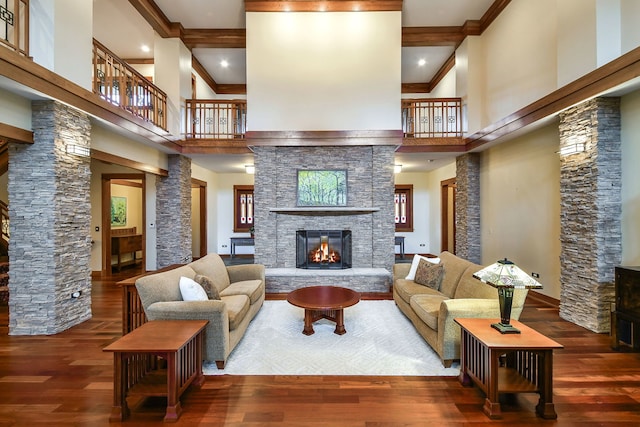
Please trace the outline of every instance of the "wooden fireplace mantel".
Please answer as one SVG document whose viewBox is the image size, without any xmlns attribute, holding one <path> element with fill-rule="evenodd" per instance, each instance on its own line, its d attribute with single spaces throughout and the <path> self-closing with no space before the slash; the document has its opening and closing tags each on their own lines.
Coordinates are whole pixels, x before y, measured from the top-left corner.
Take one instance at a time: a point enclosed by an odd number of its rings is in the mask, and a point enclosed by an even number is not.
<svg viewBox="0 0 640 427">
<path fill-rule="evenodd" d="M 289 207 L 287 208 L 270 208 L 269 211 L 275 213 L 293 215 L 312 215 L 316 216 L 331 215 L 350 215 L 367 214 L 380 211 L 380 208 L 374 207 Z"/>
</svg>

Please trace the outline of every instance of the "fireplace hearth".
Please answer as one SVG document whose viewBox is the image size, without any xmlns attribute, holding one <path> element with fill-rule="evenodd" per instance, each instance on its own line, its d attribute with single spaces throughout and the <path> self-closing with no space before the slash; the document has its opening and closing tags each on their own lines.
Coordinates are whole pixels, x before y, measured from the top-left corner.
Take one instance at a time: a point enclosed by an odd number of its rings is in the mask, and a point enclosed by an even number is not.
<svg viewBox="0 0 640 427">
<path fill-rule="evenodd" d="M 352 253 L 351 249 L 352 243 L 352 235 L 350 230 L 298 230 L 296 233 L 296 268 L 311 269 L 344 269 L 352 267 Z"/>
</svg>

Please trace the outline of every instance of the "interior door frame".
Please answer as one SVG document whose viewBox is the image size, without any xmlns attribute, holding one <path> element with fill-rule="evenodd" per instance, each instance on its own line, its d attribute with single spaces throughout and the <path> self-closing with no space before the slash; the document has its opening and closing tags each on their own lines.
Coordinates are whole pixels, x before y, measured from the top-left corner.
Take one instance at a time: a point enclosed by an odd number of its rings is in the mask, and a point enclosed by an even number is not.
<svg viewBox="0 0 640 427">
<path fill-rule="evenodd" d="M 110 174 L 102 174 L 102 204 L 101 208 L 102 244 L 102 263 L 101 276 L 106 276 L 111 275 L 111 208 L 111 188 L 112 180 L 141 180 L 142 200 L 142 222 L 143 226 L 139 233 L 142 234 L 142 251 L 143 255 L 142 260 L 143 266 L 146 261 L 146 226 L 146 181 L 144 173 L 119 173 Z"/>
<path fill-rule="evenodd" d="M 207 215 L 207 197 L 206 199 L 207 182 L 193 178 L 192 177 L 191 182 L 192 188 L 199 188 L 200 206 L 199 214 L 200 218 L 200 231 L 199 235 L 200 243 L 200 252 L 199 256 L 203 257 L 208 254 L 207 245 L 207 223 L 206 219 Z"/>
<path fill-rule="evenodd" d="M 455 238 L 456 232 L 455 216 L 456 196 L 456 177 L 441 181 L 441 251 L 448 251 L 449 249 L 449 189 L 453 188 L 453 212 L 452 212 L 454 220 L 452 225 L 453 229 L 453 246 L 454 250 L 453 252 L 455 255 L 455 246 L 456 242 Z"/>
</svg>

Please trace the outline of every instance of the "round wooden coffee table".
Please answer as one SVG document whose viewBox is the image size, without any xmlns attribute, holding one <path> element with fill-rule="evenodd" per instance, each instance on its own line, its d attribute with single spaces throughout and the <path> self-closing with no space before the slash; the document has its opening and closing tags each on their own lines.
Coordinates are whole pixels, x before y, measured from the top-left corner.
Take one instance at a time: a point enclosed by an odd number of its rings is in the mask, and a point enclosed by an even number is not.
<svg viewBox="0 0 640 427">
<path fill-rule="evenodd" d="M 291 304 L 305 309 L 304 325 L 303 334 L 308 335 L 314 334 L 313 322 L 324 318 L 336 323 L 335 333 L 339 335 L 345 334 L 343 309 L 354 305 L 360 301 L 360 295 L 358 292 L 345 288 L 333 286 L 314 286 L 308 287 L 300 288 L 291 292 L 287 295 L 287 301 Z"/>
</svg>

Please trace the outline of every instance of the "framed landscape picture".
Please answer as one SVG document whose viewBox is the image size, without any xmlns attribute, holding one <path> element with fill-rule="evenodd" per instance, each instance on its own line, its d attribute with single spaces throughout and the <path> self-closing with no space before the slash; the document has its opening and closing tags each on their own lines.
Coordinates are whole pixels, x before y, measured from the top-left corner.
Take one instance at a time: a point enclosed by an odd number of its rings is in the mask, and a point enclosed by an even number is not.
<svg viewBox="0 0 640 427">
<path fill-rule="evenodd" d="M 111 226 L 126 226 L 127 202 L 126 197 L 112 196 L 111 199 Z"/>
<path fill-rule="evenodd" d="M 347 170 L 298 170 L 297 175 L 297 206 L 302 207 L 334 207 L 347 205 Z"/>
</svg>

